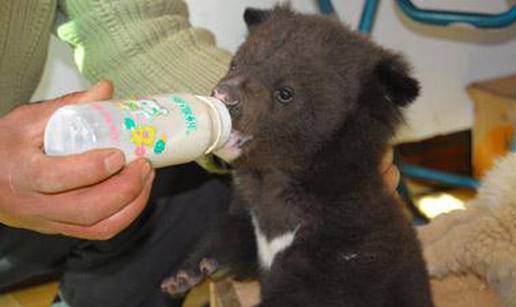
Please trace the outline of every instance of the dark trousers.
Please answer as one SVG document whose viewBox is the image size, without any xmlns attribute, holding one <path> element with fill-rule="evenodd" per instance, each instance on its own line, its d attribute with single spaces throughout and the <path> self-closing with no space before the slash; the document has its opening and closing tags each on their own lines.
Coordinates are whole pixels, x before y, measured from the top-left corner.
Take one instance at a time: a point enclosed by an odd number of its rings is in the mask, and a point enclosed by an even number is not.
<svg viewBox="0 0 516 307">
<path fill-rule="evenodd" d="M 173 273 L 184 260 L 205 230 L 205 226 L 225 212 L 228 206 L 230 196 L 228 178 L 208 174 L 193 164 L 159 170 L 153 188 L 148 206 L 141 216 L 129 227 L 118 235 L 108 241 L 89 241 L 55 235 L 45 235 L 0 225 L 0 290 L 39 274 L 61 273 L 60 291 L 66 302 L 73 307 L 148 306 L 152 307 L 171 306 L 180 306 L 180 301 L 162 293 L 160 289 L 161 281 Z"/>
</svg>

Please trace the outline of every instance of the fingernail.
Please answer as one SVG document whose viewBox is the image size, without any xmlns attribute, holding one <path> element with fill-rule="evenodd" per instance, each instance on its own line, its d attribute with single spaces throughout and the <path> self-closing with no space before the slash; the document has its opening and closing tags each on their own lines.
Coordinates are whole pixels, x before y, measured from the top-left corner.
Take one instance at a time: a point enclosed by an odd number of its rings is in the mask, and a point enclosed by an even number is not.
<svg viewBox="0 0 516 307">
<path fill-rule="evenodd" d="M 143 159 L 141 168 L 140 166 L 141 172 L 141 174 L 144 181 L 147 181 L 150 176 L 152 172 L 152 167 L 149 161 L 145 159 Z"/>
<path fill-rule="evenodd" d="M 106 170 L 111 174 L 115 173 L 116 172 L 122 168 L 125 164 L 125 159 L 124 155 L 120 152 L 116 151 L 118 152 L 114 152 L 107 156 L 107 157 L 104 161 Z"/>
<path fill-rule="evenodd" d="M 396 189 L 399 184 L 401 179 L 401 174 L 398 168 L 396 168 L 395 171 L 395 181 L 396 185 L 395 187 Z"/>
</svg>

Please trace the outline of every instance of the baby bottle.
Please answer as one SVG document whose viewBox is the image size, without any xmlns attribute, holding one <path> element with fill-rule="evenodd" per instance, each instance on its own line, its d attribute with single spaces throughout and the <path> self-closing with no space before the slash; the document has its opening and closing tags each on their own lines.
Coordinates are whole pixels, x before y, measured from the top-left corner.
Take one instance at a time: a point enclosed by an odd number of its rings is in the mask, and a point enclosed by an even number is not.
<svg viewBox="0 0 516 307">
<path fill-rule="evenodd" d="M 54 112 L 47 123 L 44 136 L 44 149 L 47 155 L 56 156 L 74 154 L 97 148 L 117 148 L 124 151 L 127 163 L 141 156 L 149 159 L 155 168 L 190 162 L 223 147 L 228 140 L 231 133 L 231 119 L 225 104 L 213 97 L 199 96 L 188 94 L 169 94 L 135 99 L 104 101 L 63 106 Z"/>
</svg>

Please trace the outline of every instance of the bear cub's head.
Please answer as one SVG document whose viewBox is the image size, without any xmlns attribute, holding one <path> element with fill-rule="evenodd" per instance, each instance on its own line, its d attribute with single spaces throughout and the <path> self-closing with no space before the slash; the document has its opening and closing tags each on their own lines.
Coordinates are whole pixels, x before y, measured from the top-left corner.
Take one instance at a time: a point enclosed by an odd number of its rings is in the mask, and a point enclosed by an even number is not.
<svg viewBox="0 0 516 307">
<path fill-rule="evenodd" d="M 236 166 L 290 168 L 318 158 L 327 148 L 339 148 L 339 144 L 348 145 L 355 150 L 380 150 L 393 134 L 396 126 L 402 120 L 401 108 L 412 102 L 419 92 L 419 83 L 410 76 L 408 66 L 401 57 L 374 44 L 369 39 L 351 31 L 335 19 L 323 16 L 298 14 L 283 5 L 270 10 L 246 9 L 244 16 L 249 32 L 248 37 L 235 54 L 228 71 L 213 91 L 214 95 L 226 103 L 233 119 L 234 128 L 247 138 L 242 143 L 242 156 L 236 162 Z"/>
</svg>

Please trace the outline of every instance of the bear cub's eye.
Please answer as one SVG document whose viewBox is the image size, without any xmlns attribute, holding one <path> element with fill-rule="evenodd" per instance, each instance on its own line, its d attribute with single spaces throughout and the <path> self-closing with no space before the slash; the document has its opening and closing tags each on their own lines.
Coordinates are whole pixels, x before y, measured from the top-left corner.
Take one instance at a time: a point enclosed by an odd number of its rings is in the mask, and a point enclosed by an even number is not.
<svg viewBox="0 0 516 307">
<path fill-rule="evenodd" d="M 277 89 L 274 93 L 274 99 L 279 102 L 284 104 L 288 103 L 292 101 L 294 97 L 294 91 L 292 88 L 288 87 L 284 87 Z"/>
</svg>

